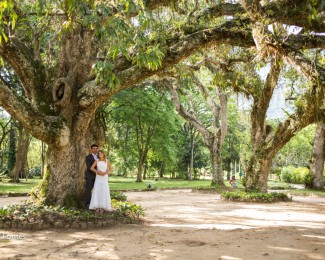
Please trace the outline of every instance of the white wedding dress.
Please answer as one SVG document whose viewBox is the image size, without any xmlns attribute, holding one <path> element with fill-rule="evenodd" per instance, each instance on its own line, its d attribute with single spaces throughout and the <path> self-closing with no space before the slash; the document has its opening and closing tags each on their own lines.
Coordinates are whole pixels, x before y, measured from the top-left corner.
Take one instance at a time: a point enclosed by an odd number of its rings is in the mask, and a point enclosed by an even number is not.
<svg viewBox="0 0 325 260">
<path fill-rule="evenodd" d="M 104 176 L 100 175 L 96 175 L 96 177 L 93 190 L 90 204 L 89 209 L 97 209 L 97 208 L 111 211 L 111 203 L 110 192 L 108 182 L 108 176 L 106 173 Z M 97 160 L 97 170 L 99 171 L 106 172 L 107 168 L 107 162 L 105 161 L 101 161 Z"/>
</svg>

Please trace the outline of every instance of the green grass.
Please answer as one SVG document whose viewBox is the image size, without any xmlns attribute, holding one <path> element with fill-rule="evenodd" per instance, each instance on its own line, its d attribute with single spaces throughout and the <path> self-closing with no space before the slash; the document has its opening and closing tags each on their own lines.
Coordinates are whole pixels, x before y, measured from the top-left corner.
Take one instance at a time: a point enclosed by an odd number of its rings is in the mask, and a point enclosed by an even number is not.
<svg viewBox="0 0 325 260">
<path fill-rule="evenodd" d="M 20 182 L 21 183 L 11 183 L 7 182 L 11 179 L 7 178 L 2 178 L 2 180 L 0 183 L 0 194 L 7 194 L 8 192 L 15 193 L 26 193 L 30 191 L 31 191 L 31 189 L 37 185 L 40 180 L 39 178 L 29 179 L 26 181 L 25 179 L 21 179 Z"/>
<path fill-rule="evenodd" d="M 187 188 L 208 187 L 211 185 L 211 180 L 197 180 L 191 181 L 179 179 L 160 179 L 157 181 L 151 179 L 149 180 L 145 180 L 141 183 L 137 183 L 135 178 L 126 178 L 118 176 L 110 176 L 109 181 L 110 190 L 114 191 L 121 190 L 121 191 L 134 190 L 146 190 L 149 183 L 153 188 L 162 189 L 175 189 L 179 188 L 182 189 Z M 25 193 L 30 192 L 32 188 L 36 186 L 40 180 L 39 178 L 30 179 L 27 181 L 22 178 L 20 183 L 8 183 L 9 178 L 2 178 L 2 182 L 0 182 L 0 194 L 7 194 L 8 192 L 15 193 Z M 283 189 L 290 189 L 290 190 L 289 193 L 294 195 L 315 196 L 325 196 L 325 191 L 308 190 L 304 189 L 300 190 L 295 189 L 291 189 L 287 183 L 276 181 L 269 181 L 268 185 L 270 189 L 282 188 Z M 236 180 L 237 188 L 241 189 L 245 188 L 242 185 L 240 180 Z M 226 187 L 230 187 L 229 181 L 225 180 Z"/>
<path fill-rule="evenodd" d="M 111 190 L 142 190 L 146 189 L 149 184 L 154 188 L 162 189 L 173 188 L 191 188 L 204 186 L 208 186 L 212 183 L 210 180 L 197 180 L 191 181 L 175 179 L 161 179 L 157 181 L 153 180 L 144 180 L 142 181 L 144 182 L 140 183 L 135 182 L 136 178 L 123 178 L 116 176 L 111 176 L 109 180 Z"/>
<path fill-rule="evenodd" d="M 290 189 L 290 185 L 287 183 L 280 181 L 269 180 L 268 183 L 268 188 L 271 189 Z"/>
<path fill-rule="evenodd" d="M 292 195 L 301 196 L 310 196 L 325 197 L 325 190 L 319 190 L 303 189 L 293 189 L 295 190 L 290 190 L 290 192 L 288 192 Z"/>
</svg>

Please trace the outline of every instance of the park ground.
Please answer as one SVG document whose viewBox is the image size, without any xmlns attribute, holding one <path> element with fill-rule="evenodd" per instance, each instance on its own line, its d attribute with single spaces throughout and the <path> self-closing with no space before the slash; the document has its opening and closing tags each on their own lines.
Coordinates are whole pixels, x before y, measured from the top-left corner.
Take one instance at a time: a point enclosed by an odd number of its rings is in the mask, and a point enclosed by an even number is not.
<svg viewBox="0 0 325 260">
<path fill-rule="evenodd" d="M 325 198 L 293 196 L 293 202 L 282 202 L 270 204 L 230 202 L 222 201 L 218 194 L 203 194 L 186 190 L 165 190 L 146 192 L 126 192 L 128 199 L 134 203 L 142 205 L 145 211 L 144 223 L 120 225 L 100 229 L 86 230 L 69 230 L 57 229 L 38 231 L 27 231 L 11 230 L 1 231 L 0 243 L 1 259 L 141 259 L 233 259 L 325 259 Z M 27 198 L 20 197 L 0 198 L 0 206 L 22 202 Z"/>
</svg>

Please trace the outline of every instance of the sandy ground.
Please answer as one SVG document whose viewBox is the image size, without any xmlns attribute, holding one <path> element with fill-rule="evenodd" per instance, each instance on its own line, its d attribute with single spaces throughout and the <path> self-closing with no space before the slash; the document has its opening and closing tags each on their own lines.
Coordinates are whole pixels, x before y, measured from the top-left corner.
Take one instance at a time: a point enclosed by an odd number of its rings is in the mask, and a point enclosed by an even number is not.
<svg viewBox="0 0 325 260">
<path fill-rule="evenodd" d="M 195 193 L 190 190 L 168 190 L 151 192 L 130 192 L 126 193 L 130 201 L 142 205 L 146 212 L 145 223 L 141 225 L 133 224 L 116 226 L 103 229 L 85 230 L 56 230 L 27 232 L 15 231 L 0 231 L 0 259 L 158 259 L 255 259 L 325 259 L 325 198 L 314 198 L 294 197 L 294 201 L 289 203 L 261 204 L 252 204 L 228 202 L 222 202 L 217 194 L 205 194 Z M 0 205 L 21 202 L 22 198 L 1 198 Z"/>
</svg>

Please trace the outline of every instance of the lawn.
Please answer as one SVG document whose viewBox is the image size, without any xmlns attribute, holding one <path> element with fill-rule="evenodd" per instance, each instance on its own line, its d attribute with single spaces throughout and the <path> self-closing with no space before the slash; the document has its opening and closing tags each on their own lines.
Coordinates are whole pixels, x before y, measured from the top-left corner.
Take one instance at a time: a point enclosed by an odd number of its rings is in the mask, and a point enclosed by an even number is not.
<svg viewBox="0 0 325 260">
<path fill-rule="evenodd" d="M 119 190 L 123 191 L 130 190 L 142 190 L 147 189 L 149 184 L 154 188 L 166 188 L 164 189 L 173 188 L 189 188 L 205 186 L 209 186 L 212 182 L 209 180 L 199 180 L 191 181 L 179 179 L 160 179 L 159 181 L 151 180 L 145 180 L 142 182 L 134 182 L 137 180 L 134 178 L 125 178 L 117 176 L 111 176 L 109 179 L 109 185 L 111 190 Z M 2 182 L 0 182 L 0 194 L 7 194 L 8 192 L 15 193 L 21 193 L 28 192 L 41 180 L 37 178 L 27 180 L 23 179 L 20 183 L 9 183 L 9 178 L 2 178 Z"/>
<path fill-rule="evenodd" d="M 145 180 L 144 179 L 142 183 L 138 183 L 134 181 L 137 179 L 131 178 L 123 178 L 119 177 L 111 176 L 109 181 L 111 190 L 142 190 L 148 188 L 149 184 L 152 188 L 159 188 L 164 189 L 171 188 L 169 189 L 176 188 L 191 188 L 204 186 L 208 186 L 211 184 L 211 180 L 197 180 L 191 181 L 179 179 L 161 179 L 157 181 L 153 180 Z"/>
<path fill-rule="evenodd" d="M 32 188 L 36 186 L 40 180 L 39 178 L 29 179 L 26 181 L 25 179 L 21 179 L 20 182 L 21 183 L 10 183 L 8 178 L 2 178 L 2 180 L 0 183 L 0 194 L 7 194 L 8 192 L 15 193 L 25 193 L 29 192 Z"/>
<path fill-rule="evenodd" d="M 149 185 L 153 188 L 162 189 L 182 189 L 200 187 L 205 187 L 210 186 L 212 180 L 195 180 L 191 181 L 180 179 L 160 179 L 156 181 L 154 180 L 145 180 L 142 182 L 135 182 L 136 178 L 125 178 L 118 176 L 110 176 L 109 181 L 109 185 L 111 190 L 129 191 L 132 190 L 143 190 L 147 189 Z M 36 186 L 40 180 L 39 178 L 30 179 L 26 181 L 25 179 L 21 179 L 21 183 L 9 183 L 9 178 L 2 178 L 2 180 L 0 183 L 0 194 L 17 193 L 25 193 L 30 192 L 32 188 Z M 278 181 L 269 181 L 267 186 L 271 189 L 283 189 L 290 190 L 290 194 L 296 195 L 309 196 L 325 196 L 325 191 L 320 191 L 301 189 L 290 189 L 290 186 L 286 183 Z M 238 188 L 242 189 L 243 187 L 240 180 L 237 180 L 236 183 Z M 225 180 L 226 186 L 230 187 L 229 181 Z"/>
</svg>

